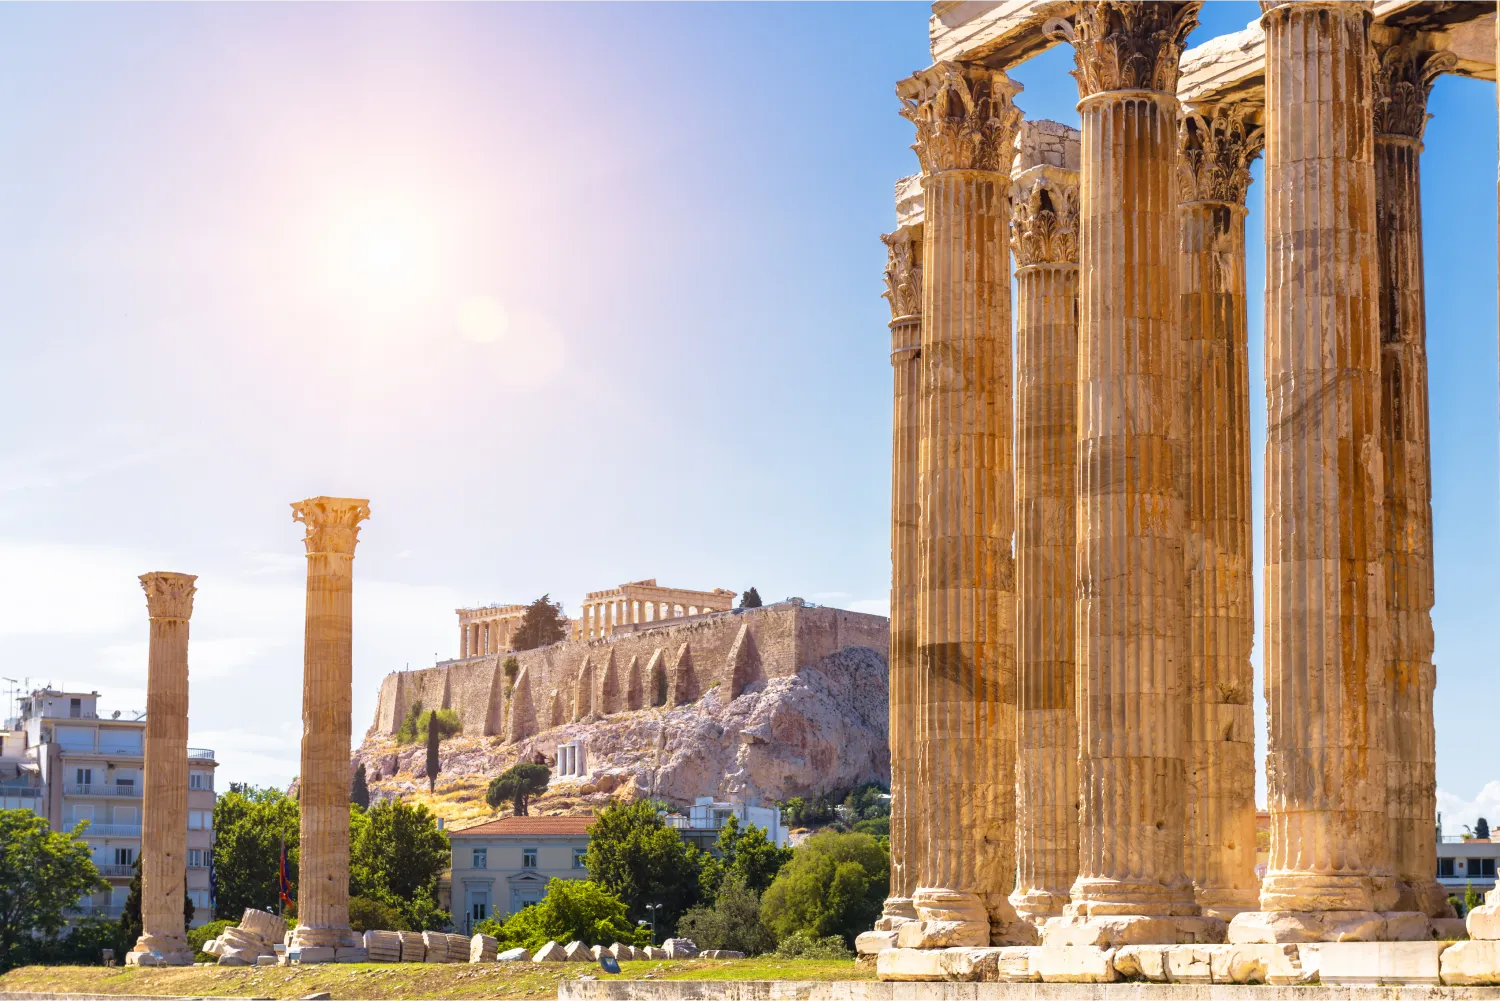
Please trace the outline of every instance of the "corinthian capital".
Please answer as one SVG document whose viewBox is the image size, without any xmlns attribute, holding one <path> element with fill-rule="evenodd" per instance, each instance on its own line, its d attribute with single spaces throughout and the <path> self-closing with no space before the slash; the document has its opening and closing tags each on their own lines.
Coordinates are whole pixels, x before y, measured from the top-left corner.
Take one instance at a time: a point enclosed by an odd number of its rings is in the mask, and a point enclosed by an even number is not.
<svg viewBox="0 0 1500 1001">
<path fill-rule="evenodd" d="M 1021 88 L 1002 72 L 974 65 L 949 61 L 938 63 L 899 83 L 896 91 L 903 103 L 901 114 L 916 127 L 917 141 L 913 146 L 925 175 L 948 170 L 972 170 L 1008 172 L 1014 154 L 1013 141 L 1022 116 L 1012 101 Z"/>
<path fill-rule="evenodd" d="M 1084 0 L 1072 24 L 1056 19 L 1047 23 L 1046 29 L 1069 40 L 1074 48 L 1076 69 L 1072 74 L 1077 81 L 1081 99 L 1103 92 L 1127 90 L 1152 91 L 1175 97 L 1180 60 L 1188 34 L 1197 26 L 1201 0 L 1190 2 L 1168 2 L 1164 0 Z"/>
<path fill-rule="evenodd" d="M 1078 172 L 1043 166 L 1033 168 L 1018 176 L 1012 190 L 1011 243 L 1017 267 L 1045 264 L 1074 264 L 1078 263 L 1079 185 Z"/>
<path fill-rule="evenodd" d="M 327 497 L 321 496 L 292 503 L 293 519 L 306 525 L 305 543 L 307 554 L 335 554 L 352 556 L 357 543 L 360 523 L 370 516 L 369 502 L 364 499 Z"/>
<path fill-rule="evenodd" d="M 1184 115 L 1179 124 L 1179 198 L 1180 202 L 1217 201 L 1244 207 L 1251 179 L 1250 164 L 1264 147 L 1264 130 L 1247 122 L 1251 109 L 1245 104 L 1228 104 Z"/>
<path fill-rule="evenodd" d="M 1374 72 L 1375 97 L 1374 112 L 1374 130 L 1377 135 L 1398 136 L 1418 140 L 1422 138 L 1429 115 L 1426 110 L 1427 100 L 1437 76 L 1455 66 L 1458 58 L 1453 52 L 1427 52 L 1409 40 L 1403 40 L 1385 48 L 1379 55 L 1379 60 Z"/>
<path fill-rule="evenodd" d="M 884 273 L 887 290 L 883 295 L 889 301 L 893 320 L 920 314 L 922 306 L 922 275 L 920 238 L 908 227 L 902 227 L 895 232 L 880 237 L 888 249 L 888 263 Z"/>
<path fill-rule="evenodd" d="M 172 572 L 153 572 L 141 575 L 139 579 L 147 597 L 149 618 L 154 619 L 176 619 L 185 621 L 191 618 L 196 575 Z"/>
</svg>

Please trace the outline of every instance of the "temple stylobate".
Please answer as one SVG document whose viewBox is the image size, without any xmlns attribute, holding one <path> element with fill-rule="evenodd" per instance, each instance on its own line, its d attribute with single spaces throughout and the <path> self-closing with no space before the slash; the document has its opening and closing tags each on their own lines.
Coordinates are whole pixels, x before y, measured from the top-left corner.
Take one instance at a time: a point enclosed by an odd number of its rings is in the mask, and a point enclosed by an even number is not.
<svg viewBox="0 0 1500 1001">
<path fill-rule="evenodd" d="M 1495 80 L 1497 37 L 1493 3 L 1266 1 L 1253 24 L 1188 50 L 1201 2 L 1011 2 L 933 4 L 932 66 L 897 84 L 903 115 L 913 123 L 918 174 L 897 184 L 897 229 L 886 237 L 894 380 L 891 691 L 893 889 L 877 928 L 859 939 L 887 979 L 1112 979 L 1146 969 L 1128 946 L 1267 949 L 1222 978 L 1263 981 L 1296 943 L 1430 943 L 1433 961 L 1463 929 L 1436 880 L 1432 524 L 1419 165 L 1429 92 L 1441 73 Z M 1257 871 L 1250 395 L 1245 221 L 1254 159 L 1264 158 L 1266 451 L 1264 652 L 1270 859 Z M 1024 119 L 1025 96 L 1006 71 L 1057 44 L 1073 48 L 1081 128 Z M 1474 912 L 1462 962 L 1500 969 L 1499 898 Z"/>
</svg>

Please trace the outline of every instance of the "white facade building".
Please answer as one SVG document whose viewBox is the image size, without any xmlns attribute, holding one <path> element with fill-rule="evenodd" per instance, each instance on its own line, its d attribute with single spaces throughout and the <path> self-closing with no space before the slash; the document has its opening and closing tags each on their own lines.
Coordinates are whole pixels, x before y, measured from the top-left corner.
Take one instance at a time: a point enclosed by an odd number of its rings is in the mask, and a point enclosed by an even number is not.
<svg viewBox="0 0 1500 1001">
<path fill-rule="evenodd" d="M 502 919 L 543 898 L 550 878 L 587 879 L 589 875 L 582 863 L 594 817 L 549 817 L 511 816 L 449 833 L 452 852 L 451 881 L 451 908 L 456 928 L 465 932 L 487 917 Z"/>
</svg>

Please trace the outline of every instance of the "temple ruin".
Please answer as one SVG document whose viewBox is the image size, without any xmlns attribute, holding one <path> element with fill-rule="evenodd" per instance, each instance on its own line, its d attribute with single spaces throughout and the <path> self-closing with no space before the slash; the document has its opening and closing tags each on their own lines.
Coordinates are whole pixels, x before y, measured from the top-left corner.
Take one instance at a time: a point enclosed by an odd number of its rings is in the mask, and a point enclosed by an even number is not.
<svg viewBox="0 0 1500 1001">
<path fill-rule="evenodd" d="M 1297 982 L 1320 962 L 1325 984 L 1343 962 L 1373 977 L 1399 954 L 1419 983 L 1500 981 L 1500 893 L 1469 917 L 1467 943 L 1437 941 L 1463 932 L 1435 879 L 1431 500 L 1419 176 L 1427 97 L 1439 73 L 1496 79 L 1496 10 L 1489 3 L 1264 1 L 1259 22 L 1184 52 L 1200 2 L 1034 2 L 934 3 L 931 66 L 896 85 L 902 114 L 914 125 L 919 176 L 897 184 L 897 229 L 885 237 L 894 389 L 891 622 L 892 888 L 883 918 L 858 943 L 886 979 L 1171 980 L 1178 961 L 1216 982 Z M 1254 871 L 1253 574 L 1245 222 L 1251 164 L 1266 159 L 1266 683 L 1271 851 L 1264 879 Z M 1057 43 L 1073 47 L 1082 129 L 1024 120 L 1008 68 Z"/>
</svg>

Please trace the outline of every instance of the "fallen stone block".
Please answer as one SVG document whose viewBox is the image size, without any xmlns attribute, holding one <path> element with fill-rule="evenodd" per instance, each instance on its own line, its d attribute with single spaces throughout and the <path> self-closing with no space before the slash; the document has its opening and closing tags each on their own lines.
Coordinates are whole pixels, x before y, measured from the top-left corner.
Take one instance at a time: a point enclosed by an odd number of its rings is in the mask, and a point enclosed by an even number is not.
<svg viewBox="0 0 1500 1001">
<path fill-rule="evenodd" d="M 356 947 L 348 946 L 335 947 L 335 962 L 344 963 L 363 963 L 369 961 L 367 950 L 361 946 Z"/>
<path fill-rule="evenodd" d="M 238 923 L 238 929 L 252 935 L 268 944 L 281 941 L 288 931 L 287 924 L 282 918 L 263 910 L 247 908 Z"/>
<path fill-rule="evenodd" d="M 566 962 L 565 948 L 554 941 L 548 941 L 532 958 L 532 962 Z"/>
<path fill-rule="evenodd" d="M 1231 944 L 1278 944 L 1321 941 L 1323 926 L 1318 915 L 1311 913 L 1276 911 L 1266 912 L 1256 911 L 1239 913 L 1233 917 L 1228 926 L 1228 939 Z"/>
<path fill-rule="evenodd" d="M 205 953 L 214 956 L 218 956 L 222 948 L 220 939 L 215 938 L 207 941 L 201 949 Z"/>
<path fill-rule="evenodd" d="M 421 933 L 408 931 L 398 932 L 401 943 L 401 962 L 425 962 L 426 947 Z"/>
<path fill-rule="evenodd" d="M 1210 952 L 1211 977 L 1214 983 L 1263 984 L 1272 983 L 1271 979 L 1273 967 L 1282 978 L 1300 976 L 1300 964 L 1296 945 L 1268 943 L 1230 944 L 1213 948 Z"/>
<path fill-rule="evenodd" d="M 959 947 L 986 947 L 989 941 L 989 927 L 987 923 L 966 920 L 954 921 L 908 921 L 897 929 L 897 948 L 931 950 Z"/>
<path fill-rule="evenodd" d="M 1082 983 L 1112 982 L 1118 978 L 1113 963 L 1113 950 L 1105 950 L 1090 946 L 1066 946 L 1045 944 L 1031 950 L 1029 958 L 1031 968 L 1043 982 Z"/>
<path fill-rule="evenodd" d="M 227 967 L 241 967 L 250 965 L 255 957 L 247 959 L 243 951 L 236 950 L 218 956 L 217 965 Z"/>
<path fill-rule="evenodd" d="M 1113 958 L 1114 969 L 1119 978 L 1129 980 L 1140 979 L 1153 982 L 1165 982 L 1169 981 L 1166 950 L 1173 947 L 1159 945 L 1126 945 L 1117 949 Z"/>
<path fill-rule="evenodd" d="M 1471 939 L 1489 941 L 1500 940 L 1500 902 L 1494 903 L 1488 902 L 1471 910 L 1465 920 L 1467 933 Z M 1486 900 L 1497 896 L 1493 890 L 1487 894 Z"/>
<path fill-rule="evenodd" d="M 524 948 L 518 947 L 499 952 L 496 956 L 496 961 L 503 962 L 509 962 L 526 961 L 530 958 L 528 951 Z"/>
<path fill-rule="evenodd" d="M 654 946 L 647 946 L 645 949 L 645 958 L 649 960 L 659 960 L 665 958 L 663 951 L 659 948 Z"/>
<path fill-rule="evenodd" d="M 898 934 L 897 930 L 883 931 L 875 930 L 861 933 L 855 939 L 855 952 L 860 955 L 876 955 L 884 949 L 896 948 Z"/>
<path fill-rule="evenodd" d="M 590 948 L 589 952 L 593 960 L 597 962 L 606 950 L 604 946 L 596 944 Z"/>
<path fill-rule="evenodd" d="M 444 963 L 449 961 L 447 937 L 445 933 L 429 931 L 421 933 L 425 950 L 424 961 L 428 963 Z"/>
<path fill-rule="evenodd" d="M 320 947 L 304 946 L 294 954 L 295 961 L 302 965 L 310 965 L 336 962 L 337 949 L 330 947 Z"/>
<path fill-rule="evenodd" d="M 278 958 L 274 955 L 261 955 L 256 958 L 256 966 L 276 966 L 278 963 Z"/>
<path fill-rule="evenodd" d="M 1215 950 L 1228 947 L 1219 945 L 1180 945 L 1167 948 L 1166 953 L 1167 980 L 1174 983 L 1212 983 L 1212 957 Z"/>
<path fill-rule="evenodd" d="M 1380 916 L 1385 921 L 1381 940 L 1392 942 L 1419 942 L 1432 941 L 1434 937 L 1433 927 L 1427 915 L 1421 912 L 1401 911 L 1397 912 L 1382 912 Z"/>
<path fill-rule="evenodd" d="M 746 955 L 742 952 L 733 950 L 707 950 L 699 954 L 700 958 L 720 960 L 733 960 L 744 959 Z"/>
<path fill-rule="evenodd" d="M 1429 918 L 1436 939 L 1455 941 L 1469 937 L 1465 920 L 1461 918 Z"/>
<path fill-rule="evenodd" d="M 663 944 L 663 948 L 666 958 L 675 960 L 690 959 L 696 957 L 699 952 L 697 944 L 690 939 L 684 938 L 669 938 Z"/>
<path fill-rule="evenodd" d="M 1298 947 L 1303 953 L 1316 952 L 1320 983 L 1332 985 L 1440 984 L 1440 956 L 1452 943 L 1430 941 L 1407 942 L 1359 942 L 1325 943 Z"/>
<path fill-rule="evenodd" d="M 877 975 L 880 980 L 905 982 L 920 981 L 943 981 L 948 975 L 942 963 L 942 952 L 938 950 L 927 950 L 896 948 L 881 951 L 876 958 Z"/>
<path fill-rule="evenodd" d="M 1323 924 L 1322 942 L 1371 942 L 1381 940 L 1385 934 L 1385 921 L 1377 912 L 1355 911 L 1329 911 L 1322 914 Z"/>
<path fill-rule="evenodd" d="M 1451 943 L 1440 955 L 1440 980 L 1443 985 L 1460 986 L 1500 986 L 1500 940 L 1467 940 Z"/>
<path fill-rule="evenodd" d="M 493 936 L 482 934 L 475 934 L 470 941 L 470 952 L 469 959 L 470 963 L 487 962 L 492 962 L 496 960 L 498 952 L 498 942 Z"/>
<path fill-rule="evenodd" d="M 589 947 L 582 942 L 575 940 L 567 945 L 564 950 L 564 960 L 570 962 L 592 962 L 594 958 Z"/>
</svg>

